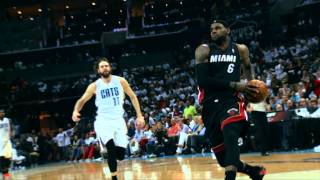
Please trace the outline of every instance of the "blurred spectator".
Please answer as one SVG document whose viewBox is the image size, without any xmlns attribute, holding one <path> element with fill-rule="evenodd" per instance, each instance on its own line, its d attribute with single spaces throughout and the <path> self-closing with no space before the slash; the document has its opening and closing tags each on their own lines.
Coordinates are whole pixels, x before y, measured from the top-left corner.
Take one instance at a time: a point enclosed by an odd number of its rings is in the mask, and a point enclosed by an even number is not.
<svg viewBox="0 0 320 180">
<path fill-rule="evenodd" d="M 184 119 L 180 121 L 179 120 L 180 130 L 181 128 L 180 132 L 177 146 L 176 152 L 177 154 L 181 154 L 185 147 L 187 142 L 188 136 L 191 132 L 191 127 L 190 129 L 188 119 Z"/>
<path fill-rule="evenodd" d="M 70 161 L 74 161 L 75 162 L 79 160 L 81 155 L 82 150 L 81 147 L 84 143 L 84 141 L 81 137 L 80 139 L 77 135 L 74 135 L 72 139 L 72 147 L 71 152 Z"/>
<path fill-rule="evenodd" d="M 84 140 L 84 146 L 82 148 L 82 161 L 90 162 L 93 159 L 95 150 L 95 145 L 97 142 L 95 136 L 96 135 L 92 132 L 90 132 L 86 134 L 86 138 Z"/>
<path fill-rule="evenodd" d="M 203 123 L 201 116 L 195 116 L 195 125 L 193 126 L 191 134 L 189 134 L 187 141 L 187 146 L 186 151 L 188 152 L 195 153 L 204 152 L 209 147 L 206 141 L 205 135 L 205 131 L 206 129 Z"/>
<path fill-rule="evenodd" d="M 70 152 L 70 146 L 71 142 L 70 141 L 70 137 L 71 137 L 73 133 L 73 129 L 72 128 L 65 131 L 63 131 L 63 128 L 59 128 L 59 132 L 54 139 L 54 140 L 57 144 L 59 148 L 59 154 L 60 160 L 68 160 L 68 159 Z"/>
<path fill-rule="evenodd" d="M 187 100 L 186 106 L 183 111 L 183 117 L 186 119 L 194 119 L 194 117 L 197 113 L 194 103 L 194 99 L 191 98 Z"/>
</svg>

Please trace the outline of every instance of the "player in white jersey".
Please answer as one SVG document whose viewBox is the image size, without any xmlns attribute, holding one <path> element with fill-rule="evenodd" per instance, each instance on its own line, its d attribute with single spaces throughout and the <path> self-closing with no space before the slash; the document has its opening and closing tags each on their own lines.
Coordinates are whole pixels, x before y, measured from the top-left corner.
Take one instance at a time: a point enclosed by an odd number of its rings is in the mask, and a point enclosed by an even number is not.
<svg viewBox="0 0 320 180">
<path fill-rule="evenodd" d="M 10 160 L 12 155 L 12 147 L 10 139 L 10 121 L 8 118 L 4 117 L 5 115 L 4 110 L 0 109 L 0 168 L 2 175 L 3 179 L 10 179 L 9 169 L 11 162 Z"/>
<path fill-rule="evenodd" d="M 96 98 L 95 103 L 97 107 L 97 113 L 94 127 L 98 138 L 106 147 L 108 154 L 108 165 L 113 179 L 117 179 L 117 160 L 123 160 L 124 158 L 125 149 L 128 143 L 126 124 L 123 117 L 124 112 L 123 105 L 125 94 L 129 96 L 136 112 L 138 128 L 143 128 L 145 122 L 141 112 L 139 102 L 135 94 L 126 79 L 111 74 L 112 70 L 111 64 L 109 62 L 106 58 L 100 58 L 96 64 L 96 69 L 101 78 L 90 84 L 81 98 L 76 102 L 72 116 L 73 121 L 77 122 L 80 121 L 80 112 L 86 102 L 91 99 L 95 94 Z"/>
</svg>

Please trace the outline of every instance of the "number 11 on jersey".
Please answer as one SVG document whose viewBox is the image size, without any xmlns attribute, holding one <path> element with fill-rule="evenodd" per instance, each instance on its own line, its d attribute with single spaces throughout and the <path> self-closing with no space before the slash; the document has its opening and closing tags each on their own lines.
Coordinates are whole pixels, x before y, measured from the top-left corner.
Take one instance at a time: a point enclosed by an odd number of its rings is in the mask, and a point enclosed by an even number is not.
<svg viewBox="0 0 320 180">
<path fill-rule="evenodd" d="M 119 97 L 115 97 L 113 98 L 114 104 L 114 106 L 116 106 L 120 104 L 120 98 Z"/>
</svg>

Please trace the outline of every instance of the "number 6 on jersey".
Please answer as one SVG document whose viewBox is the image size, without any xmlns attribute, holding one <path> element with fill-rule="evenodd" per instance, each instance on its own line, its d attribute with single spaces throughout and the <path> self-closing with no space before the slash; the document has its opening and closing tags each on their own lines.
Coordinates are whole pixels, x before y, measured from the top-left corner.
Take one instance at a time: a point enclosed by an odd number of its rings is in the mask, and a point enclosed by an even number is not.
<svg viewBox="0 0 320 180">
<path fill-rule="evenodd" d="M 230 64 L 229 65 L 227 71 L 228 73 L 232 73 L 234 70 L 234 66 L 236 66 L 232 63 Z"/>
</svg>

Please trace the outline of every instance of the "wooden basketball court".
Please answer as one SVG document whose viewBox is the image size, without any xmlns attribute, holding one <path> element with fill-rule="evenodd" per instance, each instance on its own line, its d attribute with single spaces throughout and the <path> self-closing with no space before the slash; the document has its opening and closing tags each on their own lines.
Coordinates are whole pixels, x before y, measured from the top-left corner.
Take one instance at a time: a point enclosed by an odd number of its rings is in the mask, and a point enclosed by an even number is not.
<svg viewBox="0 0 320 180">
<path fill-rule="evenodd" d="M 144 179 L 157 180 L 167 180 L 171 179 L 175 180 L 210 179 L 223 179 L 224 172 L 223 168 L 219 167 L 215 158 L 212 154 L 199 154 L 195 155 L 191 155 L 173 156 L 161 158 L 143 159 L 127 159 L 119 163 L 119 179 L 132 180 L 140 180 Z M 294 152 L 292 153 L 282 153 L 272 154 L 269 156 L 263 157 L 258 154 L 246 154 L 242 155 L 242 159 L 247 162 L 253 164 L 263 164 L 267 169 L 268 173 L 264 179 L 267 180 L 320 180 L 320 153 L 308 153 Z M 110 175 L 108 167 L 106 162 L 94 162 L 90 163 L 62 163 L 46 165 L 23 171 L 13 172 L 13 179 L 23 180 L 27 179 L 34 180 L 90 180 L 109 179 Z M 237 179 L 242 180 L 250 180 L 247 176 L 238 173 Z"/>
</svg>

